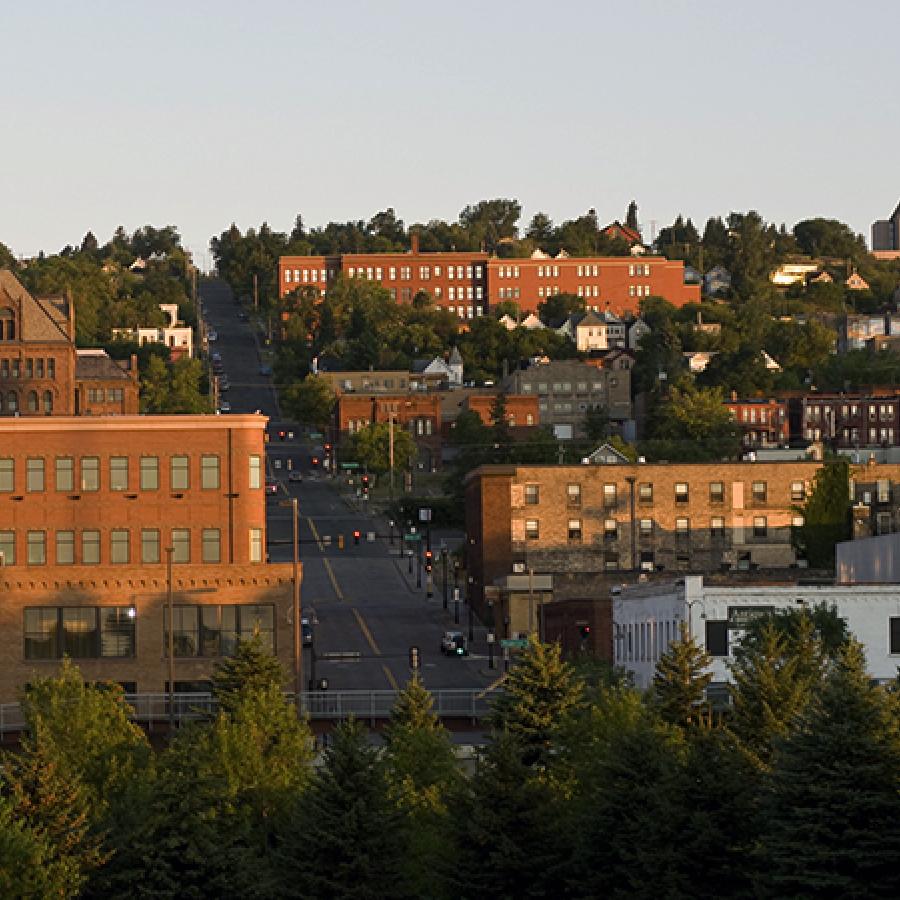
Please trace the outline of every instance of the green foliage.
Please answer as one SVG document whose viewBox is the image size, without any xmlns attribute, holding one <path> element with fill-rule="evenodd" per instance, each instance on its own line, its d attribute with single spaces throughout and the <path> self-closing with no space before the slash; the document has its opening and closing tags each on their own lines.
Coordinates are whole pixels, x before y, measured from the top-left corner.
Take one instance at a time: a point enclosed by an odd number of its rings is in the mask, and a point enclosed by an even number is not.
<svg viewBox="0 0 900 900">
<path fill-rule="evenodd" d="M 283 827 L 278 858 L 282 880 L 280 896 L 307 898 L 338 898 L 372 900 L 410 896 L 403 879 L 404 833 L 400 812 L 390 799 L 385 769 L 376 749 L 369 745 L 364 727 L 352 720 L 335 730 L 333 746 L 326 752 L 323 767 L 316 772 L 307 791 L 298 801 Z"/>
<path fill-rule="evenodd" d="M 864 237 L 853 233 L 849 226 L 834 219 L 820 218 L 799 221 L 792 229 L 800 251 L 812 257 L 836 257 L 857 260 L 867 252 Z"/>
<path fill-rule="evenodd" d="M 575 295 L 562 293 L 550 297 L 538 304 L 537 315 L 544 324 L 549 327 L 559 327 L 573 314 L 585 312 L 585 300 Z"/>
<path fill-rule="evenodd" d="M 841 653 L 815 699 L 791 733 L 777 747 L 763 810 L 767 828 L 762 833 L 761 864 L 771 895 L 815 897 L 870 896 L 896 897 L 900 891 L 900 875 L 894 862 L 900 855 L 900 735 L 895 708 L 883 689 L 869 682 L 860 645 L 852 641 Z"/>
<path fill-rule="evenodd" d="M 328 380 L 320 376 L 310 375 L 303 380 L 287 387 L 281 394 L 280 400 L 283 413 L 293 421 L 322 428 L 330 424 L 336 401 L 336 395 Z"/>
<path fill-rule="evenodd" d="M 379 475 L 390 471 L 390 432 L 393 428 L 394 471 L 401 472 L 409 470 L 418 453 L 416 443 L 410 432 L 395 423 L 372 423 L 358 430 L 351 435 L 346 448 L 342 452 L 343 458 L 357 461 L 363 469 Z"/>
<path fill-rule="evenodd" d="M 795 528 L 792 537 L 799 554 L 806 559 L 812 568 L 834 569 L 835 544 L 850 538 L 849 462 L 845 459 L 829 460 L 816 474 L 812 489 L 805 503 L 799 510 L 803 516 L 803 525 Z"/>
<path fill-rule="evenodd" d="M 496 732 L 509 734 L 520 747 L 523 763 L 530 767 L 547 768 L 557 743 L 558 729 L 568 716 L 575 713 L 583 699 L 583 684 L 575 678 L 571 665 L 562 660 L 559 644 L 542 643 L 532 634 L 517 664 L 504 681 L 504 691 L 495 702 L 490 723 Z"/>
<path fill-rule="evenodd" d="M 705 696 L 706 689 L 712 679 L 710 668 L 712 660 L 708 653 L 699 646 L 688 632 L 686 623 L 681 622 L 679 638 L 671 643 L 658 662 L 651 689 L 654 704 L 662 719 L 668 723 L 681 727 L 696 725 L 708 718 Z"/>
<path fill-rule="evenodd" d="M 243 695 L 255 691 L 265 691 L 270 688 L 281 689 L 285 681 L 284 672 L 278 659 L 263 646 L 261 637 L 257 632 L 250 639 L 239 641 L 233 656 L 222 659 L 217 665 L 212 677 L 213 692 L 222 711 L 230 712 L 241 702 Z"/>
</svg>

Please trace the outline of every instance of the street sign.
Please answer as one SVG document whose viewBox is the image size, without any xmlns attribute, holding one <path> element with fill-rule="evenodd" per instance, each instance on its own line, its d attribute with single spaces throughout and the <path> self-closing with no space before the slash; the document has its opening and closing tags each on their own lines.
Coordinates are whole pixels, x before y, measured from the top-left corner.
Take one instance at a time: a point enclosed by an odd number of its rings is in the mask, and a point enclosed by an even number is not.
<svg viewBox="0 0 900 900">
<path fill-rule="evenodd" d="M 315 440 L 321 439 L 325 436 L 320 432 L 309 432 L 309 438 Z"/>
<path fill-rule="evenodd" d="M 503 649 L 525 649 L 528 643 L 527 639 L 517 638 L 519 639 L 501 639 L 500 644 Z"/>
<path fill-rule="evenodd" d="M 348 470 L 355 470 L 359 468 L 359 463 L 354 461 L 349 462 L 341 462 L 340 465 L 341 469 Z"/>
<path fill-rule="evenodd" d="M 403 540 L 413 542 L 421 541 L 422 535 L 418 533 L 408 533 L 403 535 Z"/>
</svg>

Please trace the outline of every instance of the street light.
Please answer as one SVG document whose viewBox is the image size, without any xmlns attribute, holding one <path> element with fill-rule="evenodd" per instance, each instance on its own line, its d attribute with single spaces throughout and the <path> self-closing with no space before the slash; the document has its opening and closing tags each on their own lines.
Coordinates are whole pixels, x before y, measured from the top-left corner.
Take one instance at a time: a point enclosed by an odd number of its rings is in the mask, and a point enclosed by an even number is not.
<svg viewBox="0 0 900 900">
<path fill-rule="evenodd" d="M 299 557 L 299 510 L 297 497 L 293 497 L 288 501 L 280 501 L 279 506 L 292 508 L 293 532 L 293 566 L 292 577 L 293 599 L 292 609 L 293 623 L 293 659 L 295 698 L 298 716 L 302 711 L 302 638 Z"/>
</svg>

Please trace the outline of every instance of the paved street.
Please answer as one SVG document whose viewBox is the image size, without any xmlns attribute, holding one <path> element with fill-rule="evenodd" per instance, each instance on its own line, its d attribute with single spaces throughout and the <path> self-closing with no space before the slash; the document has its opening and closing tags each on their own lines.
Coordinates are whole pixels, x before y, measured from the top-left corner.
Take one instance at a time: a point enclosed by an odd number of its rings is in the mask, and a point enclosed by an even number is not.
<svg viewBox="0 0 900 900">
<path fill-rule="evenodd" d="M 340 494 L 338 482 L 310 465 L 316 444 L 298 427 L 278 421 L 270 379 L 260 374 L 260 356 L 250 324 L 238 319 L 239 309 L 224 283 L 212 280 L 201 287 L 208 325 L 216 331 L 218 338 L 209 348 L 220 353 L 231 387 L 223 397 L 229 400 L 233 413 L 261 411 L 273 417 L 269 427 L 268 462 L 270 478 L 278 484 L 278 493 L 267 497 L 270 560 L 282 562 L 292 559 L 292 514 L 289 497 L 299 498 L 301 555 L 304 571 L 302 598 L 305 616 L 314 623 L 316 660 L 314 677 L 328 679 L 329 689 L 385 689 L 400 686 L 409 678 L 409 647 L 419 647 L 424 682 L 429 689 L 486 686 L 499 675 L 500 669 L 488 671 L 484 628 L 477 627 L 469 658 L 447 658 L 440 653 L 440 637 L 447 627 L 467 631 L 467 607 L 460 605 L 460 626 L 453 625 L 453 602 L 445 613 L 440 585 L 435 586 L 433 598 L 427 599 L 425 588 L 416 589 L 416 572 L 408 573 L 408 560 L 398 558 L 399 544 L 390 545 L 387 525 L 356 509 Z M 312 677 L 309 647 L 304 648 L 306 679 Z M 303 482 L 288 481 L 289 470 L 302 472 Z M 435 545 L 435 575 L 439 574 L 440 558 Z M 354 544 L 353 530 L 361 531 L 360 545 Z M 338 535 L 344 535 L 344 549 L 338 548 Z M 335 654 L 352 654 L 354 658 L 336 659 Z M 281 430 L 287 432 L 285 441 L 278 438 Z"/>
</svg>

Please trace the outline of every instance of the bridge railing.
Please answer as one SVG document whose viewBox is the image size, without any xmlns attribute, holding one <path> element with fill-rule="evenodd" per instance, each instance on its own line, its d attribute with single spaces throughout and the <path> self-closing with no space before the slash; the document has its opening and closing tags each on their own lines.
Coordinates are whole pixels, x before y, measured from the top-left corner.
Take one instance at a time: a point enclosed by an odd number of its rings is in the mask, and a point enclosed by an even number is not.
<svg viewBox="0 0 900 900">
<path fill-rule="evenodd" d="M 389 690 L 367 691 L 334 691 L 304 692 L 301 696 L 301 709 L 310 719 L 339 721 L 352 717 L 367 720 L 384 719 L 388 717 L 397 699 L 397 691 Z M 439 689 L 432 692 L 435 713 L 442 718 L 480 720 L 490 713 L 491 697 L 481 689 Z M 166 723 L 170 719 L 169 695 L 164 693 L 125 694 L 125 699 L 133 711 L 131 717 L 134 721 L 145 724 Z M 210 717 L 216 713 L 218 705 L 214 695 L 207 693 L 176 693 L 172 699 L 175 721 L 182 723 Z M 24 731 L 26 726 L 20 703 L 0 704 L 0 734 Z M 290 700 L 294 694 L 285 694 Z"/>
</svg>

